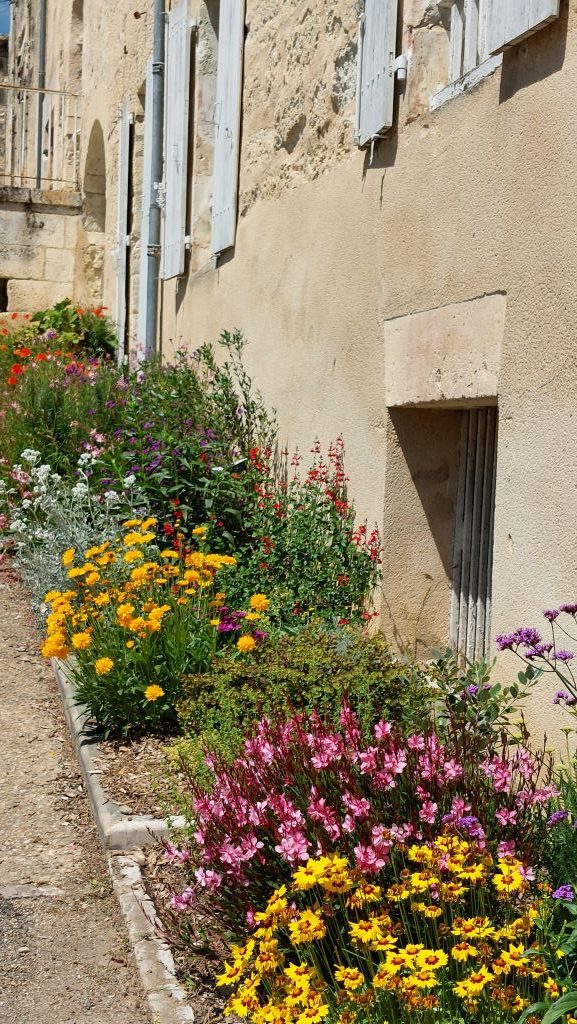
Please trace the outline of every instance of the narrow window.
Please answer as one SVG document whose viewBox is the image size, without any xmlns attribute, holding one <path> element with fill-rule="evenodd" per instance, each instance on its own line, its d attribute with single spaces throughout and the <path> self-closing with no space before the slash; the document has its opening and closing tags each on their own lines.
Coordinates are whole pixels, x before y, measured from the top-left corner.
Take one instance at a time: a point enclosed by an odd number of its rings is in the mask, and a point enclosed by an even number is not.
<svg viewBox="0 0 577 1024">
<path fill-rule="evenodd" d="M 490 643 L 490 624 L 497 444 L 498 413 L 495 407 L 463 411 L 461 451 L 455 518 L 452 598 L 451 603 L 450 645 L 471 660 L 483 657 L 488 653 Z"/>
<path fill-rule="evenodd" d="M 8 311 L 8 279 L 0 278 L 0 312 L 4 312 Z"/>
</svg>

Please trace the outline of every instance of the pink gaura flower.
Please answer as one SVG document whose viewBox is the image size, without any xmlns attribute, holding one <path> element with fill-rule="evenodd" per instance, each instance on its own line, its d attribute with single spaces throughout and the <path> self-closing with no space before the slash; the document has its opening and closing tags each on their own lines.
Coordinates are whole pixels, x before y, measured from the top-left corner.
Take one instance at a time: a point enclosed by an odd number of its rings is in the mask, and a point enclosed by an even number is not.
<svg viewBox="0 0 577 1024">
<path fill-rule="evenodd" d="M 210 891 L 215 891 L 220 887 L 223 877 L 222 875 L 215 871 L 210 869 L 205 869 L 201 867 L 195 871 L 195 877 L 200 886 L 209 890 Z"/>
<path fill-rule="evenodd" d="M 373 846 L 359 844 L 354 849 L 355 858 L 356 864 L 360 871 L 366 874 L 375 874 L 383 868 L 387 862 L 387 857 L 385 856 Z"/>
<path fill-rule="evenodd" d="M 184 912 L 190 909 L 194 902 L 195 896 L 194 890 L 188 886 L 181 894 L 174 893 L 170 901 L 171 908 L 180 912 Z"/>
<path fill-rule="evenodd" d="M 190 853 L 185 850 L 181 850 L 168 841 L 165 841 L 164 846 L 164 853 L 166 861 L 171 864 L 182 864 L 190 860 Z"/>
<path fill-rule="evenodd" d="M 285 857 L 289 864 L 293 864 L 306 861 L 309 856 L 309 852 L 311 845 L 304 834 L 296 830 L 292 830 L 284 834 L 281 829 L 280 842 L 275 847 L 276 852 Z"/>
<path fill-rule="evenodd" d="M 495 818 L 500 825 L 505 826 L 516 823 L 517 819 L 517 812 L 514 810 L 510 810 L 506 808 L 501 808 L 495 812 Z"/>
<path fill-rule="evenodd" d="M 375 738 L 379 741 L 384 739 L 390 735 L 392 730 L 391 724 L 382 720 L 375 725 L 374 730 Z"/>
<path fill-rule="evenodd" d="M 497 851 L 499 858 L 516 857 L 516 848 L 514 840 L 509 840 L 505 841 L 502 841 L 498 844 Z"/>
<path fill-rule="evenodd" d="M 433 800 L 426 800 L 422 805 L 419 812 L 419 819 L 425 823 L 430 824 L 435 824 L 438 806 Z"/>
</svg>

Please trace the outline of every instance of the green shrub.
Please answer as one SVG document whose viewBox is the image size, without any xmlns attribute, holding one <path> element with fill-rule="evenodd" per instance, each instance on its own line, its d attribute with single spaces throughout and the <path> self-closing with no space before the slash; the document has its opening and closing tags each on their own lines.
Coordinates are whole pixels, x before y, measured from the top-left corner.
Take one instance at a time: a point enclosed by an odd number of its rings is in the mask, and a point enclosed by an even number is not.
<svg viewBox="0 0 577 1024">
<path fill-rule="evenodd" d="M 279 453 L 269 449 L 250 449 L 247 476 L 253 484 L 245 502 L 244 520 L 248 528 L 248 541 L 239 547 L 238 571 L 222 580 L 228 603 L 234 607 L 242 604 L 248 594 L 266 592 L 277 612 L 277 625 L 290 630 L 297 624 L 323 619 L 332 624 L 361 623 L 373 617 L 366 605 L 380 577 L 382 546 L 378 529 L 368 530 L 366 523 L 357 525 L 355 508 L 347 495 L 347 479 L 344 466 L 345 450 L 343 438 L 338 436 L 324 456 L 319 442 L 314 442 L 312 463 L 301 471 L 302 457 L 296 452 L 290 458 L 287 451 Z"/>
<path fill-rule="evenodd" d="M 427 718 L 431 701 L 431 690 L 422 670 L 395 658 L 381 633 L 370 637 L 353 627 L 331 629 L 313 623 L 296 634 L 287 634 L 265 644 L 248 658 L 239 658 L 236 652 L 225 651 L 214 659 L 209 672 L 187 677 L 182 686 L 183 697 L 177 708 L 180 724 L 188 735 L 209 743 L 227 754 L 234 755 L 247 729 L 263 715 L 275 717 L 297 711 L 315 709 L 326 720 L 337 722 L 344 692 L 359 716 L 367 735 L 379 718 L 397 722 L 410 729 L 418 726 Z"/>
</svg>

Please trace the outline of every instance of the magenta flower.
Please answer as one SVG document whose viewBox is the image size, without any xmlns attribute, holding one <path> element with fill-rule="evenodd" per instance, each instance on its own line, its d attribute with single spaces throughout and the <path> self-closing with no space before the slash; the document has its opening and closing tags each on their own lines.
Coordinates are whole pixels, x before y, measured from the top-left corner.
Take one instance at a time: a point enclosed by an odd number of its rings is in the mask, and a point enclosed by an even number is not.
<svg viewBox="0 0 577 1024">
<path fill-rule="evenodd" d="M 506 808 L 501 808 L 495 812 L 495 818 L 500 825 L 505 826 L 515 824 L 517 820 L 517 812 L 514 810 L 510 810 Z"/>
<path fill-rule="evenodd" d="M 423 803 L 419 812 L 419 817 L 422 822 L 429 824 L 435 824 L 438 808 L 438 806 L 434 801 L 428 800 Z"/>
</svg>

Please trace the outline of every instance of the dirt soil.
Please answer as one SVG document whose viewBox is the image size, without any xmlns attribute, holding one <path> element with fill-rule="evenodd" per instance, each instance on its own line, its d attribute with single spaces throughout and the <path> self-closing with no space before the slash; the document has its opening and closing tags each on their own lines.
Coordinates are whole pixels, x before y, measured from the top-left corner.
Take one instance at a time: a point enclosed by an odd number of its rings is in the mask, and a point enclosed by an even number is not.
<svg viewBox="0 0 577 1024">
<path fill-rule="evenodd" d="M 0 566 L 0 655 L 2 667 L 2 700 L 0 704 L 0 941 L 0 1017 L 2 1024 L 132 1024 L 146 1024 L 150 1019 L 132 960 L 75 762 L 50 669 L 38 654 L 39 639 L 35 632 L 25 596 L 11 572 Z"/>
<path fill-rule="evenodd" d="M 98 760 L 98 766 L 101 773 L 100 781 L 107 795 L 127 813 L 134 814 L 152 814 L 156 817 L 164 817 L 166 813 L 178 813 L 178 808 L 170 802 L 164 794 L 159 799 L 159 786 L 162 790 L 162 778 L 166 771 L 164 748 L 170 743 L 169 739 L 161 740 L 155 737 L 143 736 L 124 742 L 111 740 L 98 742 L 100 756 Z"/>
</svg>

